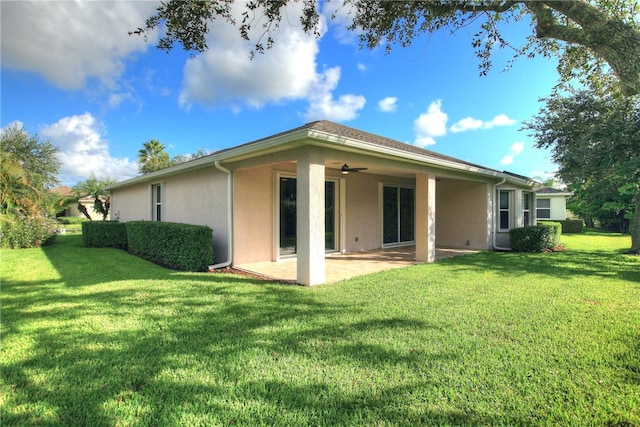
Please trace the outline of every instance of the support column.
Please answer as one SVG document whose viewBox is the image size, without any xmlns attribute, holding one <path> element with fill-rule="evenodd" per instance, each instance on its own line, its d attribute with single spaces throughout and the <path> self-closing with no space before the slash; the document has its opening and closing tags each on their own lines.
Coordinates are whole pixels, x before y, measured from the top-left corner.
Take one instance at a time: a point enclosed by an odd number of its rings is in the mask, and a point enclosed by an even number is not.
<svg viewBox="0 0 640 427">
<path fill-rule="evenodd" d="M 416 260 L 422 262 L 434 262 L 436 250 L 435 243 L 435 225 L 436 199 L 435 195 L 436 187 L 436 183 L 435 176 L 424 174 L 416 174 Z"/>
<path fill-rule="evenodd" d="M 325 168 L 322 153 L 314 152 L 311 148 L 299 157 L 297 164 L 297 279 L 298 283 L 309 286 L 325 283 L 325 194 Z"/>
</svg>

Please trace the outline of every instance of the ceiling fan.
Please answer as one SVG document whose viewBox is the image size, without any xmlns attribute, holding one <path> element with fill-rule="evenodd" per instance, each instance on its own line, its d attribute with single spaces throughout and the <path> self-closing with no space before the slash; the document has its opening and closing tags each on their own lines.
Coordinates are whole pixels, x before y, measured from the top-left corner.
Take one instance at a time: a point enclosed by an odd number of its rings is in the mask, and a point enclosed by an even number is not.
<svg viewBox="0 0 640 427">
<path fill-rule="evenodd" d="M 341 168 L 341 173 L 345 175 L 350 173 L 351 172 L 357 172 L 369 169 L 367 168 L 362 167 L 358 168 L 351 168 L 345 163 Z"/>
</svg>

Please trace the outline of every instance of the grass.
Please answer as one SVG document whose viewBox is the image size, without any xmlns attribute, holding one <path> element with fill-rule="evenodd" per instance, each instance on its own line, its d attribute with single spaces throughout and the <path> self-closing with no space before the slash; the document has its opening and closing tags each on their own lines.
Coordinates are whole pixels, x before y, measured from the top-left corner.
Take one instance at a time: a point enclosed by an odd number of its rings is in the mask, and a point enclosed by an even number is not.
<svg viewBox="0 0 640 427">
<path fill-rule="evenodd" d="M 542 254 L 482 253 L 370 275 L 331 285 L 308 288 L 277 285 L 225 274 L 185 273 L 166 270 L 115 249 L 83 249 L 80 236 L 59 236 L 56 245 L 42 249 L 2 250 L 2 333 L 0 397 L 2 425 L 98 426 L 217 425 L 577 425 L 640 426 L 640 258 L 622 254 L 630 244 L 628 236 L 590 232 L 583 235 L 563 235 L 566 252 Z"/>
</svg>

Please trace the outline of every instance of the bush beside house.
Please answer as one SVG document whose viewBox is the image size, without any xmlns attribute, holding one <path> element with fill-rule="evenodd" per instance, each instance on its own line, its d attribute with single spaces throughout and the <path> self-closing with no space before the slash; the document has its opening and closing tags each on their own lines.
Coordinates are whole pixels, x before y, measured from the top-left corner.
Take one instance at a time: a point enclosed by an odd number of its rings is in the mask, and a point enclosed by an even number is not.
<svg viewBox="0 0 640 427">
<path fill-rule="evenodd" d="M 208 227 L 177 223 L 141 221 L 126 222 L 128 250 L 134 254 L 169 268 L 187 271 L 207 271 L 209 265 L 213 264 L 213 252 L 212 229 Z"/>
<path fill-rule="evenodd" d="M 82 230 L 83 242 L 86 247 L 111 247 L 125 249 L 128 247 L 127 233 L 126 224 L 114 221 L 86 221 L 82 223 Z"/>
<path fill-rule="evenodd" d="M 518 228 L 510 230 L 510 235 L 511 249 L 516 252 L 542 252 L 552 250 L 559 244 L 559 239 L 562 229 L 561 223 L 557 222 L 546 221 L 538 225 Z"/>
</svg>

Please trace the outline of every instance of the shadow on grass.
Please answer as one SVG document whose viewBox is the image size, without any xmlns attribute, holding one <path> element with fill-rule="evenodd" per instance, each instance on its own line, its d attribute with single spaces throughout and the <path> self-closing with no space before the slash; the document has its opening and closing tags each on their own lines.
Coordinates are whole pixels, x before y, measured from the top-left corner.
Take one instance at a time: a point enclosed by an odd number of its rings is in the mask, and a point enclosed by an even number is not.
<svg viewBox="0 0 640 427">
<path fill-rule="evenodd" d="M 640 258 L 630 256 L 615 252 L 587 252 L 571 250 L 562 252 L 531 254 L 532 253 L 494 252 L 483 252 L 439 261 L 465 269 L 493 271 L 506 276 L 521 276 L 525 274 L 546 275 L 554 277 L 574 278 L 583 276 L 598 277 L 604 279 L 615 278 L 632 282 L 640 283 Z"/>
<path fill-rule="evenodd" d="M 453 424 L 481 425 L 507 423 L 523 424 L 524 420 L 503 420 L 487 414 L 458 412 L 452 406 L 439 408 L 436 402 L 422 402 L 422 406 L 406 405 L 407 398 L 433 386 L 427 379 L 406 381 L 404 385 L 377 383 L 369 387 L 349 387 L 349 380 L 332 371 L 336 367 L 355 372 L 431 363 L 439 358 L 456 363 L 462 356 L 451 353 L 430 354 L 428 360 L 418 352 L 409 353 L 382 344 L 358 342 L 358 334 L 368 331 L 388 331 L 389 336 L 404 328 L 437 329 L 443 327 L 405 318 L 358 320 L 363 308 L 356 304 L 320 302 L 314 293 L 302 288 L 270 285 L 260 281 L 228 275 L 179 273 L 161 268 L 117 250 L 84 249 L 72 237 L 44 250 L 47 257 L 59 274 L 60 280 L 31 283 L 13 279 L 3 283 L 3 340 L 27 339 L 24 350 L 28 356 L 2 362 L 2 378 L 8 393 L 2 408 L 2 425 L 207 425 L 320 425 L 388 424 L 397 425 Z"/>
</svg>

